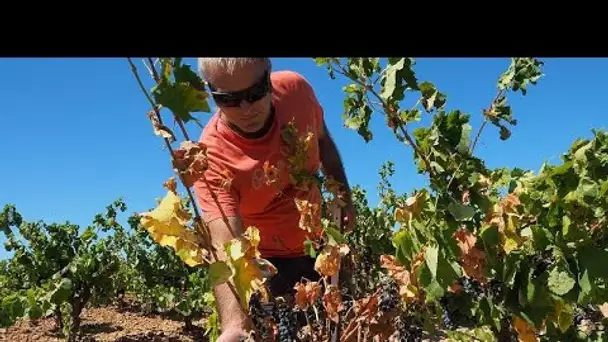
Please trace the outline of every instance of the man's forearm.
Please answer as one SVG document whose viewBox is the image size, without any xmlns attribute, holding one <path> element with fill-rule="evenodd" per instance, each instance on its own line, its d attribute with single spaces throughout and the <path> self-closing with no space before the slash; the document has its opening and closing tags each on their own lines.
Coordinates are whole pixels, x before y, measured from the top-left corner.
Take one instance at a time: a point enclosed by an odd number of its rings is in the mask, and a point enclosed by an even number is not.
<svg viewBox="0 0 608 342">
<path fill-rule="evenodd" d="M 345 186 L 344 190 L 348 192 L 350 190 L 348 182 L 340 156 L 336 146 L 332 138 L 326 130 L 325 136 L 320 141 L 320 154 L 323 171 L 326 175 L 331 176 L 335 180 L 343 184 Z"/>
<path fill-rule="evenodd" d="M 213 292 L 217 305 L 222 329 L 225 330 L 229 328 L 245 328 L 247 317 L 244 313 L 237 298 L 227 282 L 214 287 Z M 225 223 L 222 219 L 218 219 L 209 223 L 209 227 L 211 234 L 211 240 L 217 252 L 218 259 L 222 261 L 226 261 L 226 256 L 223 247 L 224 243 L 234 238 Z M 229 217 L 228 220 L 234 233 L 240 236 L 243 232 L 241 221 L 237 218 Z"/>
</svg>

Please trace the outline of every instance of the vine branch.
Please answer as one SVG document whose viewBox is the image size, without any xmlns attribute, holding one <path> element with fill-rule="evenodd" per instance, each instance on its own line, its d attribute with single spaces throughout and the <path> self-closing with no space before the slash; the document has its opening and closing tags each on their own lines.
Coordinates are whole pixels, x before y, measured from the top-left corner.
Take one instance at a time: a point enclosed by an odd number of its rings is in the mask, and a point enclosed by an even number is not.
<svg viewBox="0 0 608 342">
<path fill-rule="evenodd" d="M 416 144 L 407 130 L 405 129 L 403 124 L 399 123 L 398 126 L 405 139 L 412 147 L 417 155 L 422 159 L 428 172 L 429 172 L 434 178 L 435 174 L 432 168 L 428 159 L 422 152 Z M 339 60 L 334 60 L 340 69 L 334 70 L 343 75 L 353 80 L 357 83 L 363 87 L 378 99 L 383 107 L 387 108 L 388 104 L 378 93 L 373 87 L 367 84 L 359 79 L 354 79 L 349 76 L 345 70 L 344 67 Z M 391 112 L 390 115 L 394 115 Z"/>
<path fill-rule="evenodd" d="M 154 112 L 160 124 L 162 124 L 162 118 L 159 111 L 158 107 L 154 102 L 148 93 L 137 71 L 136 67 L 130 58 L 127 58 L 130 65 L 132 73 L 134 74 L 141 89 L 152 106 Z M 197 221 L 198 221 L 204 226 L 205 224 L 202 219 L 199 212 L 198 206 L 190 189 L 186 185 L 181 175 L 178 171 L 177 174 L 188 195 L 190 201 L 193 207 L 194 214 Z M 163 137 L 163 139 L 168 150 L 172 161 L 174 160 L 174 151 L 168 139 Z M 156 80 L 157 76 L 154 66 L 152 63 L 152 70 Z M 212 251 L 213 246 L 209 246 Z"/>
</svg>

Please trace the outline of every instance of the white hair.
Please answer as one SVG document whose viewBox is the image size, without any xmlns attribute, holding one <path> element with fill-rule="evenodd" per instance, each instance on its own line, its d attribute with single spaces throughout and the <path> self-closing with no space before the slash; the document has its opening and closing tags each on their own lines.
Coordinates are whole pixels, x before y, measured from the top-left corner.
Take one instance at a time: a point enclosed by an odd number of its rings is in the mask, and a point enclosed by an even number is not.
<svg viewBox="0 0 608 342">
<path fill-rule="evenodd" d="M 270 58 L 248 58 L 226 57 L 222 57 L 220 58 L 198 58 L 198 66 L 199 72 L 203 78 L 207 75 L 213 70 L 219 69 L 232 75 L 235 71 L 243 66 L 263 62 L 267 67 L 270 71 L 271 65 Z"/>
</svg>

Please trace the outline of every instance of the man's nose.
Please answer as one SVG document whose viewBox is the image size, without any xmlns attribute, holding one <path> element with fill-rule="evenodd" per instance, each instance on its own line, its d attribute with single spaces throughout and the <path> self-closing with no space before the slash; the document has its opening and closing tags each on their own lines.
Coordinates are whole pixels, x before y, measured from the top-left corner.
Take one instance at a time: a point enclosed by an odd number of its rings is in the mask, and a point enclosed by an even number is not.
<svg viewBox="0 0 608 342">
<path fill-rule="evenodd" d="M 251 107 L 251 103 L 245 100 L 242 100 L 240 104 L 240 108 L 245 112 L 247 112 Z"/>
</svg>

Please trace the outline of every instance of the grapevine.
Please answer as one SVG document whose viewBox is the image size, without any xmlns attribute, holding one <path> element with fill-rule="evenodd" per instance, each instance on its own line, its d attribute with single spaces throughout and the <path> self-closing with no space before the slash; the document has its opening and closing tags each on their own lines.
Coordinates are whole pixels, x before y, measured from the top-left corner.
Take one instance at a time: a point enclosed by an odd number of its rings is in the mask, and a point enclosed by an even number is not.
<svg viewBox="0 0 608 342">
<path fill-rule="evenodd" d="M 301 279 L 288 296 L 273 298 L 266 283 L 278 270 L 258 252 L 261 236 L 259 227 L 249 227 L 241 234 L 236 234 L 212 190 L 212 195 L 233 238 L 222 246 L 212 246 L 209 231 L 191 190 L 195 182 L 212 189 L 204 173 L 215 165 L 203 143 L 192 140 L 186 128 L 190 123 L 203 127 L 194 113 L 210 113 L 209 95 L 200 77 L 180 58 L 145 58 L 153 86 L 148 90 L 131 58 L 127 62 L 149 106 L 147 114 L 152 133 L 162 139 L 174 174 L 162 184 L 164 196 L 151 209 L 135 213 L 128 219 L 131 230 L 123 229 L 116 216 L 127 208 L 121 200 L 110 205 L 83 231 L 71 224 L 49 224 L 24 220 L 13 205 L 6 205 L 0 216 L 0 229 L 7 237 L 6 249 L 16 252 L 12 260 L 0 262 L 0 326 L 9 326 L 18 319 L 51 317 L 70 342 L 79 339 L 80 313 L 87 307 L 126 301 L 125 292 L 133 296 L 146 314 L 179 315 L 187 332 L 195 329 L 194 319 L 207 315 L 206 332 L 211 341 L 217 339 L 221 332 L 211 288 L 227 283 L 251 322 L 245 341 L 418 341 L 443 336 L 449 341 L 605 341 L 608 310 L 608 271 L 600 262 L 608 256 L 608 132 L 593 129 L 591 138 L 575 140 L 556 165 L 544 163 L 538 172 L 514 168 L 490 168 L 475 154 L 477 145 L 487 136 L 503 141 L 510 139 L 519 121 L 511 104 L 512 96 L 529 96 L 543 77 L 543 62 L 535 58 L 512 58 L 498 79 L 488 107 L 473 112 L 452 108 L 448 96 L 432 82 L 418 78 L 413 58 L 314 58 L 318 66 L 327 69 L 329 77 L 349 81 L 344 90 L 343 124 L 369 143 L 378 134 L 392 134 L 397 144 L 411 150 L 416 171 L 428 179 L 428 186 L 399 194 L 393 188 L 390 180 L 399 174 L 390 160 L 379 169 L 379 206 L 371 208 L 365 190 L 355 185 L 345 194 L 345 185 L 320 172 L 312 175 L 305 172 L 307 150 L 316 136 L 299 132 L 293 124 L 282 127 L 281 135 L 289 153 L 290 183 L 301 191 L 317 187 L 324 193 L 319 205 L 302 196 L 292 199 L 300 212 L 299 228 L 310 234 L 303 247 L 314 260 L 319 280 Z M 335 214 L 350 200 L 357 210 L 357 227 L 351 232 L 343 232 Z M 269 187 L 278 184 L 276 164 L 264 163 L 264 181 Z M 386 132 L 372 131 L 370 121 L 378 115 L 386 124 Z M 478 128 L 470 124 L 472 114 L 483 118 Z M 224 175 L 226 187 L 233 177 L 224 170 L 213 170 Z M 224 249 L 226 260 L 220 260 L 217 249 Z"/>
</svg>

